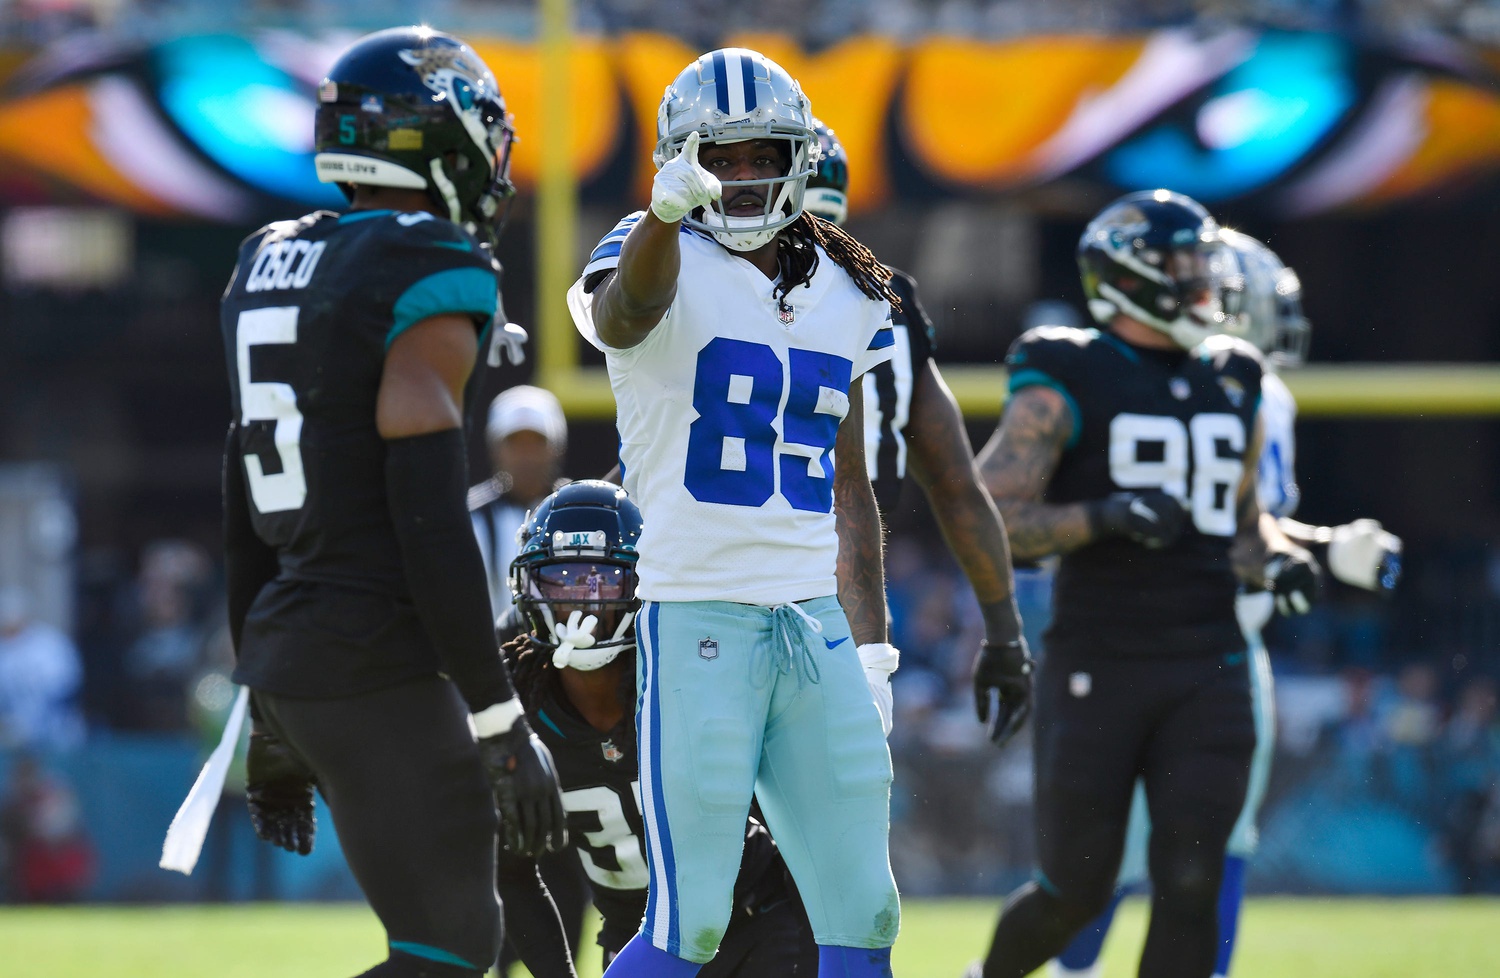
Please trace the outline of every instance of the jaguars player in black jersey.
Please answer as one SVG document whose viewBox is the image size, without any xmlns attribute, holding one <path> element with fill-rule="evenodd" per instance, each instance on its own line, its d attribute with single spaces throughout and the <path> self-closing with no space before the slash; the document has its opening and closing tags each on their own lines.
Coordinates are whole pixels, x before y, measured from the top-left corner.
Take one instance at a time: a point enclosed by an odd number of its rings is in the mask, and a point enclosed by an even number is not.
<svg viewBox="0 0 1500 978">
<path fill-rule="evenodd" d="M 319 88 L 316 171 L 350 196 L 348 213 L 319 212 L 264 227 L 245 241 L 221 306 L 233 411 L 224 469 L 226 576 L 237 681 L 253 690 L 247 797 L 256 833 L 274 844 L 306 855 L 314 845 L 313 790 L 324 794 L 351 869 L 388 935 L 389 958 L 364 974 L 381 978 L 478 978 L 494 964 L 501 941 L 500 910 L 493 887 L 498 831 L 515 851 L 537 851 L 566 842 L 562 802 L 547 750 L 531 732 L 494 638 L 484 571 L 465 507 L 464 390 L 497 312 L 497 270 L 478 237 L 492 234 L 505 197 L 511 129 L 494 77 L 472 49 L 455 38 L 423 28 L 402 28 L 363 37 L 339 58 Z"/>
<path fill-rule="evenodd" d="M 935 364 L 935 328 L 918 299 L 913 277 L 893 268 L 890 286 L 901 301 L 901 309 L 892 311 L 896 355 L 865 374 L 866 455 L 879 508 L 888 514 L 896 505 L 908 467 L 923 490 L 946 541 L 976 593 L 985 623 L 985 639 L 977 662 L 976 698 L 981 717 L 988 720 L 993 698 L 998 700 L 990 730 L 996 744 L 1004 744 L 1022 727 L 1030 708 L 1030 663 L 1014 598 L 1010 553 L 1004 523 L 981 482 L 959 408 Z M 805 210 L 838 225 L 847 219 L 849 176 L 847 154 L 833 131 L 816 119 L 813 126 L 820 139 L 821 158 L 804 197 Z M 896 664 L 892 655 L 881 661 L 865 661 L 866 672 L 889 731 L 891 706 L 888 679 Z"/>
<path fill-rule="evenodd" d="M 500 623 L 502 633 L 515 632 L 503 648 L 528 715 L 556 763 L 570 822 L 570 838 L 592 883 L 594 902 L 603 919 L 598 939 L 606 966 L 636 932 L 646 911 L 649 877 L 644 850 L 635 726 L 636 671 L 633 617 L 640 604 L 635 595 L 635 543 L 641 529 L 641 513 L 621 488 L 604 481 L 579 481 L 559 489 L 538 506 L 521 530 L 522 544 L 510 576 L 517 610 Z M 735 910 L 716 957 L 698 973 L 706 978 L 811 978 L 817 974 L 818 952 L 807 918 L 785 865 L 765 827 L 754 817 L 748 822 L 743 859 L 734 891 Z M 502 852 L 498 877 L 512 946 L 536 978 L 571 978 L 573 973 L 556 915 L 534 898 L 538 870 L 534 859 Z"/>
<path fill-rule="evenodd" d="M 1262 437 L 1257 421 L 1262 373 L 1259 351 L 1241 340 L 1216 335 L 1225 323 L 1221 293 L 1239 268 L 1208 212 L 1186 196 L 1160 190 L 1127 195 L 1104 209 L 1085 230 L 1078 249 L 1084 289 L 1101 330 L 1041 327 L 1019 337 L 1007 357 L 1011 396 L 1000 425 L 980 457 L 980 469 L 1005 518 L 1018 561 L 1062 554 L 1054 589 L 1054 616 L 1036 681 L 1036 815 L 1039 874 L 1006 901 L 986 960 L 971 972 L 984 978 L 1022 978 L 1051 958 L 1111 900 L 1136 778 L 1143 779 L 1153 827 L 1149 856 L 1153 893 L 1150 927 L 1140 967 L 1141 978 L 1209 978 L 1216 958 L 1216 906 L 1225 846 L 1244 800 L 1255 739 L 1244 638 L 1235 616 L 1239 585 L 1270 588 L 1304 611 L 1315 590 L 1317 568 L 1310 555 L 1261 518 L 1255 481 Z"/>
</svg>

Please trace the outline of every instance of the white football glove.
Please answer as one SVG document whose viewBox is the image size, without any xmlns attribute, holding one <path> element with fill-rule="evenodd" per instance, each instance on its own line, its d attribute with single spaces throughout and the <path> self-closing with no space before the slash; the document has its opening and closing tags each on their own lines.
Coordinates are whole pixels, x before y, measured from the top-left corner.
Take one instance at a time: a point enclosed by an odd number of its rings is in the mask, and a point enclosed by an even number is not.
<svg viewBox="0 0 1500 978">
<path fill-rule="evenodd" d="M 1372 519 L 1361 519 L 1332 528 L 1327 554 L 1329 569 L 1336 578 L 1347 584 L 1373 591 L 1393 591 L 1400 576 L 1400 556 L 1403 546 L 1400 538 L 1384 530 L 1380 522 Z"/>
<path fill-rule="evenodd" d="M 503 350 L 504 359 L 514 366 L 518 366 L 526 361 L 525 345 L 529 338 L 528 332 L 518 324 L 507 322 L 503 324 L 496 322 L 492 330 L 487 362 L 490 367 L 501 367 Z"/>
<path fill-rule="evenodd" d="M 594 629 L 598 623 L 598 616 L 590 615 L 585 618 L 580 610 L 573 610 L 565 623 L 554 623 L 552 630 L 558 645 L 553 655 L 553 663 L 558 668 L 567 668 L 573 650 L 591 648 L 595 643 Z"/>
<path fill-rule="evenodd" d="M 890 684 L 890 676 L 898 668 L 900 652 L 893 646 L 885 643 L 873 643 L 858 646 L 858 654 L 876 706 L 879 712 L 885 737 L 889 737 L 893 727 L 893 696 Z"/>
<path fill-rule="evenodd" d="M 679 155 L 662 166 L 653 179 L 651 212 L 664 223 L 675 223 L 697 208 L 719 199 L 723 193 L 720 181 L 697 162 L 700 133 L 694 132 L 688 136 Z"/>
</svg>

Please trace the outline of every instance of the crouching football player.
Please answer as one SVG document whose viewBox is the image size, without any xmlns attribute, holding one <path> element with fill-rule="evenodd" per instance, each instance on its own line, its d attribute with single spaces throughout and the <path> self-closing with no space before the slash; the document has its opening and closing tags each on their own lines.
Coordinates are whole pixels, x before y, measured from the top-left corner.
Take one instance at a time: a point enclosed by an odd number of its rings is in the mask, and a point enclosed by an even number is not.
<svg viewBox="0 0 1500 978">
<path fill-rule="evenodd" d="M 521 529 L 521 549 L 510 574 L 517 612 L 501 622 L 506 656 L 531 723 L 553 754 L 573 835 L 569 838 L 592 884 L 594 902 L 603 919 L 599 940 L 606 966 L 636 933 L 646 912 L 649 875 L 644 850 L 635 723 L 636 658 L 633 619 L 638 608 L 635 545 L 641 529 L 640 511 L 621 488 L 598 480 L 567 484 L 542 502 Z M 732 917 L 716 956 L 698 973 L 709 978 L 775 978 L 817 975 L 818 951 L 803 907 L 774 841 L 754 813 L 747 823 L 743 859 L 734 888 Z M 534 859 L 501 852 L 498 885 L 506 907 L 508 935 L 517 954 L 537 978 L 570 978 L 573 972 L 560 926 L 550 905 L 536 899 L 541 889 Z"/>
</svg>

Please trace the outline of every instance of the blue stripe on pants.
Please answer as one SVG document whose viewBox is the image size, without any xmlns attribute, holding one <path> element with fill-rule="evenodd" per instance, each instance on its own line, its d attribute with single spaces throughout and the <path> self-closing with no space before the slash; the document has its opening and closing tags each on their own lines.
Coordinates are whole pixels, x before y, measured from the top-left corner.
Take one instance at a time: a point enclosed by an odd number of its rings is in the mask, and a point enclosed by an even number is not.
<svg viewBox="0 0 1500 978">
<path fill-rule="evenodd" d="M 649 888 L 646 923 L 656 937 L 662 937 L 662 918 L 665 914 L 665 950 L 676 955 L 680 949 L 680 917 L 677 904 L 676 870 L 661 781 L 660 694 L 657 678 L 659 667 L 659 627 L 660 605 L 655 602 L 647 602 L 644 607 L 647 623 L 643 661 L 643 696 L 642 709 L 645 720 L 638 732 L 640 755 L 647 763 L 642 772 L 642 782 L 648 843 L 648 857 L 652 882 Z"/>
</svg>

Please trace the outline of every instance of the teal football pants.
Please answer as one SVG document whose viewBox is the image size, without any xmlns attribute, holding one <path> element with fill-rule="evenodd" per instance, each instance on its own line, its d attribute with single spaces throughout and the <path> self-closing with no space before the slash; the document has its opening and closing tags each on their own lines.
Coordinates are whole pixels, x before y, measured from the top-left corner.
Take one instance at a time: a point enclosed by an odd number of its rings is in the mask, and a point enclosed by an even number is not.
<svg viewBox="0 0 1500 978">
<path fill-rule="evenodd" d="M 711 960 L 729 921 L 750 804 L 754 794 L 797 885 L 818 944 L 870 948 L 891 947 L 899 926 L 899 904 L 888 856 L 891 763 L 882 728 L 845 616 L 834 596 L 774 608 L 725 602 L 645 602 L 637 620 L 640 783 L 651 881 L 643 933 L 657 949 L 699 964 Z"/>
</svg>

